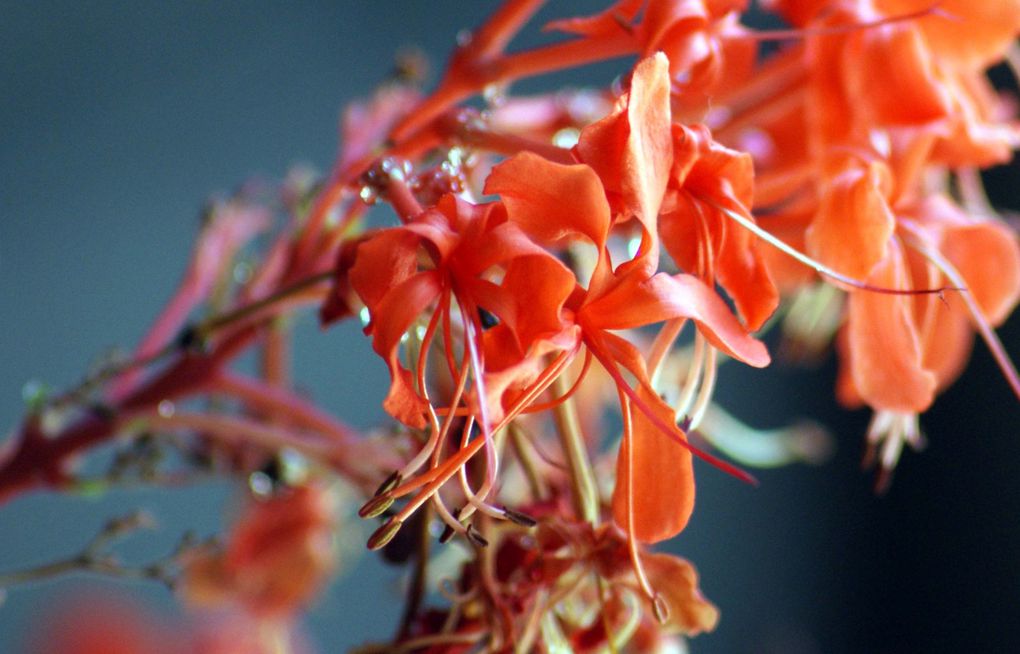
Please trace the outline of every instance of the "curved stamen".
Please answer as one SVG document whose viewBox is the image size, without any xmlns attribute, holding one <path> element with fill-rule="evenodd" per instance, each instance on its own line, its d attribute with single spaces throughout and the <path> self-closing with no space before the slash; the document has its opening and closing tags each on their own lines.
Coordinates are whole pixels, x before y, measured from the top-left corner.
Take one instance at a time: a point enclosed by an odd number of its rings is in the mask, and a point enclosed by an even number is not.
<svg viewBox="0 0 1020 654">
<path fill-rule="evenodd" d="M 635 525 L 634 486 L 633 449 L 632 443 L 633 435 L 633 422 L 630 401 L 622 389 L 618 389 L 618 394 L 621 410 L 623 426 L 623 437 L 627 442 L 627 448 L 621 448 L 621 452 L 626 451 L 625 465 L 627 469 L 626 507 L 627 521 L 626 527 L 628 552 L 632 567 L 641 590 L 650 600 L 654 600 L 656 594 L 647 577 L 640 557 L 639 544 L 636 534 Z"/>
<path fill-rule="evenodd" d="M 586 351 L 584 360 L 582 364 L 582 369 L 573 383 L 563 394 L 556 398 L 547 402 L 532 404 L 521 412 L 527 414 L 542 412 L 555 408 L 570 399 L 576 392 L 585 378 L 590 367 L 592 359 L 591 353 Z"/>
<path fill-rule="evenodd" d="M 706 350 L 705 359 L 706 364 L 705 371 L 697 398 L 687 420 L 687 430 L 698 428 L 711 401 L 717 375 L 717 357 L 718 351 L 713 346 L 708 346 Z"/>
<path fill-rule="evenodd" d="M 700 332 L 696 332 L 693 356 L 679 397 L 675 406 L 675 416 L 685 416 L 689 415 L 692 404 L 702 381 L 706 354 L 705 351 L 707 346 L 705 337 Z"/>
<path fill-rule="evenodd" d="M 900 218 L 899 224 L 907 230 L 914 237 L 910 243 L 913 248 L 937 267 L 949 281 L 964 290 L 961 295 L 976 328 L 980 334 L 1015 396 L 1020 400 L 1020 375 L 998 336 L 978 305 L 973 293 L 966 291 L 964 279 L 955 266 L 938 251 L 923 244 L 920 229 L 909 220 Z"/>
<path fill-rule="evenodd" d="M 662 364 L 686 323 L 688 318 L 675 318 L 666 322 L 657 335 L 650 349 L 647 359 L 647 366 L 652 387 L 656 386 L 662 370 Z"/>
<path fill-rule="evenodd" d="M 959 286 L 948 286 L 931 289 L 895 289 L 875 286 L 841 273 L 819 262 L 779 239 L 750 220 L 734 211 L 709 200 L 704 200 L 721 211 L 730 218 L 762 240 L 823 276 L 851 287 L 872 292 L 893 295 L 921 295 L 932 294 L 936 295 L 949 291 L 962 291 L 966 288 Z"/>
<path fill-rule="evenodd" d="M 615 361 L 605 352 L 596 335 L 585 334 L 585 341 L 588 347 L 610 375 L 618 387 L 659 431 L 689 451 L 695 456 L 726 473 L 752 485 L 757 485 L 757 480 L 747 472 L 693 445 L 683 438 L 678 426 L 674 424 L 670 425 L 660 419 L 655 413 L 639 396 L 623 377 Z"/>
<path fill-rule="evenodd" d="M 446 415 L 440 428 L 434 412 L 429 404 L 431 417 L 437 421 L 428 440 L 419 452 L 401 471 L 402 478 L 408 478 L 416 472 L 433 454 L 439 450 L 439 445 L 446 442 L 451 427 L 456 418 L 455 414 L 451 413 Z M 451 400 L 451 406 L 455 406 L 459 403 L 466 385 L 468 370 L 468 366 L 464 364 Z"/>
</svg>

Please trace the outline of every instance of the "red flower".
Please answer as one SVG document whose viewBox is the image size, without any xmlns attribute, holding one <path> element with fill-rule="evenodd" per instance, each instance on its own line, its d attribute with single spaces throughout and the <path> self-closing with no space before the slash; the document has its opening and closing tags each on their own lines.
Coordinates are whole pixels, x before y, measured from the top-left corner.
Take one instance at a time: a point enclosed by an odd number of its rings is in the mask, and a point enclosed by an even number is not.
<svg viewBox="0 0 1020 654">
<path fill-rule="evenodd" d="M 365 330 L 373 336 L 373 349 L 389 362 L 392 384 L 384 405 L 388 412 L 403 423 L 417 427 L 424 426 L 429 404 L 412 372 L 403 366 L 398 355 L 402 337 L 433 308 L 428 338 L 440 322 L 449 329 L 453 302 L 467 322 L 464 338 L 473 339 L 484 354 L 486 366 L 474 374 L 497 373 L 534 356 L 533 348 L 539 341 L 557 338 L 566 328 L 559 311 L 575 285 L 572 273 L 547 252 L 532 242 L 518 226 L 508 221 L 503 207 L 498 202 L 475 206 L 447 194 L 433 209 L 426 210 L 402 227 L 383 230 L 365 239 L 358 247 L 355 262 L 348 272 L 348 281 L 367 307 L 372 320 Z M 493 329 L 483 330 L 478 310 L 484 310 L 500 321 Z M 493 411 L 492 422 L 501 418 L 499 396 L 486 398 Z M 453 362 L 451 372 L 456 379 L 458 366 Z M 422 353 L 428 352 L 429 342 L 422 343 Z"/>
<path fill-rule="evenodd" d="M 686 523 L 693 505 L 694 487 L 688 446 L 682 432 L 676 427 L 672 409 L 658 398 L 648 379 L 643 359 L 631 345 L 610 331 L 636 328 L 678 318 L 692 318 L 712 345 L 734 357 L 756 365 L 765 365 L 769 359 L 762 344 L 750 337 L 711 288 L 692 275 L 653 274 L 657 237 L 646 229 L 641 254 L 614 272 L 606 245 L 611 224 L 610 204 L 598 175 L 587 165 L 563 166 L 525 152 L 495 167 L 486 184 L 486 192 L 500 194 L 511 220 L 541 243 L 581 238 L 595 246 L 600 259 L 586 291 L 574 293 L 567 304 L 583 334 L 584 343 L 616 379 L 625 416 L 630 412 L 618 466 L 620 476 L 614 495 L 614 516 L 642 542 L 652 542 L 676 535 Z M 638 184 L 632 180 L 656 168 L 621 167 L 623 178 L 615 180 L 627 207 L 655 206 L 654 195 L 650 201 L 646 190 L 656 188 L 654 178 Z M 636 391 L 623 380 L 619 365 L 638 378 Z"/>
<path fill-rule="evenodd" d="M 335 520 L 333 500 L 327 490 L 312 485 L 283 490 L 280 494 L 264 500 L 253 500 L 247 505 L 230 533 L 223 551 L 205 550 L 194 553 L 185 563 L 181 591 L 186 601 L 199 606 L 237 606 L 256 616 L 286 618 L 304 607 L 318 594 L 332 574 L 335 566 L 334 530 Z"/>
</svg>

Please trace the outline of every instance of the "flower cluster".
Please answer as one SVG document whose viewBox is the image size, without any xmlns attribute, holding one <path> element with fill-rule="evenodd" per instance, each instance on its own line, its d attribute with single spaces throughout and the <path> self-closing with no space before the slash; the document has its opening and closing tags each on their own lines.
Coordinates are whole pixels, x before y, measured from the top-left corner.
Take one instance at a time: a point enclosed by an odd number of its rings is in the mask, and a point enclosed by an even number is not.
<svg viewBox="0 0 1020 654">
<path fill-rule="evenodd" d="M 193 548 L 180 555 L 182 598 L 194 605 L 230 606 L 257 621 L 289 622 L 333 572 L 333 490 L 315 480 L 335 479 L 365 498 L 358 515 L 380 520 L 366 544 L 415 567 L 407 610 L 394 642 L 364 651 L 474 652 L 483 651 L 665 652 L 673 639 L 714 629 L 719 612 L 701 596 L 692 564 L 649 547 L 681 533 L 695 508 L 695 458 L 748 482 L 754 479 L 716 450 L 748 463 L 786 462 L 796 440 L 754 433 L 778 451 L 769 462 L 743 455 L 734 429 L 711 427 L 717 369 L 725 359 L 760 368 L 771 362 L 760 332 L 780 324 L 788 347 L 818 353 L 833 344 L 842 362 L 835 393 L 843 403 L 874 410 L 866 442 L 884 488 L 904 446 L 921 444 L 919 417 L 961 372 L 976 332 L 984 339 L 1019 398 L 1020 378 L 994 331 L 1020 299 L 1020 242 L 984 197 L 979 171 L 1008 161 L 1020 139 L 1011 98 L 992 87 L 986 72 L 1003 62 L 1016 66 L 1020 2 L 1008 0 L 773 0 L 765 3 L 790 29 L 764 32 L 741 23 L 749 4 L 741 0 L 620 0 L 598 15 L 561 19 L 544 26 L 564 37 L 551 45 L 510 53 L 508 45 L 543 2 L 507 1 L 457 49 L 437 89 L 425 95 L 404 75 L 344 113 L 342 149 L 329 176 L 315 185 L 295 175 L 268 200 L 251 189 L 212 209 L 181 288 L 131 359 L 66 395 L 40 401 L 0 458 L 0 499 L 40 486 L 75 488 L 74 457 L 118 434 L 173 442 L 193 463 L 265 483 L 222 548 Z M 374 434 L 360 435 L 291 390 L 286 315 L 303 304 L 318 308 L 323 327 L 358 316 L 391 381 L 382 404 L 394 424 Z M 514 80 L 619 57 L 632 64 L 606 89 L 514 97 L 508 91 Z M 448 606 L 422 607 L 433 535 L 463 544 L 443 586 Z M 274 201 L 289 217 L 259 264 L 240 280 L 229 264 L 271 222 Z M 261 375 L 241 375 L 229 363 L 252 347 L 261 354 Z M 278 471 L 285 454 L 302 460 L 299 480 Z M 375 205 L 386 205 L 387 225 L 365 218 Z M 207 317 L 187 323 L 194 308 L 209 306 Z M 191 409 L 195 397 L 216 398 L 208 408 Z M 484 109 L 464 103 L 483 95 Z"/>
</svg>

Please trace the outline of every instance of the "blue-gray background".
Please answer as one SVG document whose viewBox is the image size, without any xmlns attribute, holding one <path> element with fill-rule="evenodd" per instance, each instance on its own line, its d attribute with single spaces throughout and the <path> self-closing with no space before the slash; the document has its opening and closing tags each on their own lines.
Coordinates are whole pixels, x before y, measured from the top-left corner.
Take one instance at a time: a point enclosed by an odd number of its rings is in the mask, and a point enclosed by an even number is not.
<svg viewBox="0 0 1020 654">
<path fill-rule="evenodd" d="M 397 47 L 416 44 L 441 63 L 458 30 L 477 24 L 495 2 L 205 2 L 0 2 L 0 429 L 14 428 L 21 411 L 21 387 L 30 378 L 61 387 L 74 383 L 96 353 L 134 343 L 173 290 L 189 251 L 203 201 L 256 174 L 279 179 L 294 162 L 326 169 L 335 153 L 337 112 L 346 99 L 367 94 L 388 70 Z M 931 446 L 924 455 L 907 454 L 888 497 L 875 499 L 856 464 L 868 415 L 842 413 L 830 398 L 833 362 L 814 372 L 728 370 L 718 397 L 730 408 L 767 426 L 804 414 L 833 425 L 840 444 L 835 460 L 820 468 L 763 472 L 761 488 L 750 489 L 706 467 L 699 471 L 699 505 L 690 527 L 672 545 L 698 565 L 706 594 L 724 609 L 719 631 L 693 641 L 694 652 L 805 652 L 1020 651 L 1020 523 L 1018 404 L 979 345 L 972 368 L 924 419 Z M 125 550 L 140 560 L 159 554 L 186 527 L 212 534 L 231 492 L 223 484 L 178 491 L 136 491 L 90 500 L 35 493 L 0 508 L 0 572 L 41 563 L 76 552 L 107 517 L 141 505 L 153 509 L 163 528 Z M 295 359 L 298 372 L 322 403 L 362 427 L 379 420 L 386 375 L 355 328 L 319 333 L 310 317 L 300 327 L 305 337 Z M 366 555 L 312 612 L 308 627 L 325 652 L 391 633 L 399 603 L 392 574 Z M 21 651 L 24 633 L 56 600 L 81 587 L 82 580 L 63 580 L 12 590 L 0 611 L 0 653 Z M 171 605 L 167 591 L 148 585 L 133 585 L 129 590 L 163 610 Z M 1008 349 L 1020 356 L 1020 325 L 1015 318 L 1001 333 Z M 586 3 L 551 3 L 562 13 L 599 5 Z M 998 191 L 1000 200 L 1020 207 L 1015 190 Z M 589 75 L 593 84 L 615 74 L 610 66 Z"/>
</svg>

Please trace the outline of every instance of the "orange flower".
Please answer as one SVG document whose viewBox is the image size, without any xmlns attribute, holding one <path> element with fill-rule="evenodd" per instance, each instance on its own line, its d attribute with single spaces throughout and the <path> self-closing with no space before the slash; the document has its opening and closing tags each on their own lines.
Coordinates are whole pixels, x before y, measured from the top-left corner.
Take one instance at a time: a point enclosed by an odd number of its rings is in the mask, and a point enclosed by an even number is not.
<svg viewBox="0 0 1020 654">
<path fill-rule="evenodd" d="M 235 524 L 222 551 L 202 550 L 191 556 L 185 563 L 181 591 L 186 601 L 199 606 L 236 605 L 257 616 L 286 618 L 304 607 L 317 595 L 331 575 L 335 566 L 334 530 L 335 522 L 333 499 L 327 490 L 314 486 L 303 486 L 284 490 L 280 494 L 264 500 L 251 500 Z"/>
<path fill-rule="evenodd" d="M 629 420 L 618 465 L 620 475 L 614 495 L 614 514 L 618 523 L 633 530 L 634 537 L 643 542 L 653 542 L 676 535 L 686 524 L 693 506 L 694 487 L 687 442 L 674 421 L 673 412 L 651 388 L 643 359 L 633 346 L 610 331 L 636 328 L 676 318 L 692 318 L 714 347 L 753 365 L 764 365 L 769 361 L 763 345 L 749 336 L 714 291 L 692 275 L 649 274 L 646 252 L 613 272 L 606 244 L 610 225 L 610 209 L 603 186 L 595 172 L 586 165 L 558 165 L 526 152 L 495 167 L 486 183 L 486 193 L 498 193 L 506 205 L 509 218 L 540 241 L 552 241 L 573 235 L 589 241 L 600 252 L 599 263 L 586 291 L 574 294 L 567 304 L 583 334 L 584 343 L 616 380 L 625 413 L 634 406 L 633 421 Z M 640 386 L 633 390 L 622 378 L 619 365 L 637 377 Z M 543 180 L 537 189 L 535 180 Z"/>
<path fill-rule="evenodd" d="M 503 207 L 497 203 L 473 205 L 448 194 L 433 209 L 426 210 L 402 227 L 383 230 L 365 239 L 357 248 L 356 260 L 346 277 L 367 307 L 372 320 L 365 331 L 373 335 L 373 347 L 389 364 L 392 382 L 384 407 L 393 417 L 413 427 L 423 427 L 429 405 L 409 370 L 402 366 L 398 352 L 403 335 L 434 305 L 430 335 L 440 320 L 448 331 L 452 304 L 454 300 L 470 326 L 464 337 L 476 340 L 479 349 L 485 349 L 486 368 L 475 371 L 477 376 L 507 368 L 533 355 L 532 349 L 538 341 L 554 339 L 566 328 L 559 311 L 575 284 L 572 272 L 529 239 L 517 225 L 508 221 Z M 481 309 L 498 319 L 498 324 L 486 331 L 478 318 Z M 495 412 L 489 419 L 499 420 L 499 397 L 485 399 Z M 430 343 L 424 342 L 421 349 L 426 353 Z"/>
<path fill-rule="evenodd" d="M 589 350 L 616 380 L 625 420 L 625 433 L 618 464 L 618 477 L 613 502 L 614 518 L 640 542 L 656 542 L 682 531 L 693 509 L 694 487 L 690 445 L 675 423 L 674 412 L 652 388 L 643 358 L 631 344 L 610 332 L 690 317 L 713 346 L 754 366 L 769 362 L 763 345 L 749 336 L 711 287 L 694 276 L 657 273 L 659 214 L 668 185 L 675 186 L 674 205 L 682 198 L 695 205 L 701 198 L 746 212 L 740 201 L 749 199 L 748 164 L 719 147 L 692 148 L 683 140 L 677 157 L 670 119 L 668 61 L 660 54 L 641 61 L 633 72 L 630 92 L 620 99 L 613 113 L 584 130 L 574 153 L 585 163 L 566 167 L 525 152 L 493 168 L 484 191 L 501 195 L 510 219 L 539 242 L 554 243 L 580 238 L 597 248 L 598 263 L 585 291 L 573 294 L 567 304 Z M 642 228 L 642 245 L 637 255 L 614 271 L 607 246 L 610 228 L 636 216 Z M 774 307 L 776 292 L 758 260 L 749 266 L 763 276 L 769 291 L 760 300 L 740 293 L 742 305 L 759 325 Z M 748 267 L 728 251 L 726 281 L 741 291 Z M 744 188 L 709 182 L 713 172 L 737 179 Z M 636 390 L 623 379 L 620 365 L 637 378 Z M 728 467 L 696 449 L 696 454 Z M 752 291 L 761 290 L 761 284 L 748 287 Z"/>
<path fill-rule="evenodd" d="M 609 116 L 585 128 L 574 151 L 579 160 L 591 166 L 602 181 L 616 225 L 635 215 L 644 229 L 640 260 L 653 272 L 657 263 L 659 238 L 680 269 L 699 275 L 710 286 L 717 280 L 733 299 L 749 330 L 759 329 L 778 306 L 778 294 L 750 233 L 735 226 L 723 210 L 735 211 L 752 221 L 749 210 L 753 194 L 753 169 L 750 157 L 714 143 L 706 126 L 688 127 L 671 122 L 669 63 L 661 53 L 639 62 L 632 75 L 630 89 Z"/>
<path fill-rule="evenodd" d="M 594 40 L 622 33 L 631 33 L 638 46 L 638 54 L 645 57 L 661 51 L 668 59 L 670 76 L 684 86 L 684 90 L 704 92 L 717 83 L 725 81 L 719 73 L 728 54 L 740 59 L 754 59 L 755 43 L 746 39 L 728 39 L 720 37 L 735 35 L 734 27 L 738 13 L 747 7 L 747 0 L 658 0 L 650 2 L 643 0 L 620 0 L 604 11 L 591 16 L 556 20 L 547 24 L 544 29 L 561 31 Z"/>
<path fill-rule="evenodd" d="M 1020 299 L 1020 246 L 1014 233 L 1000 223 L 972 218 L 943 196 L 935 196 L 898 210 L 899 235 L 889 241 L 888 253 L 875 267 L 867 281 L 883 288 L 931 288 L 949 284 L 965 290 L 947 293 L 943 299 L 930 295 L 892 295 L 859 290 L 851 293 L 847 306 L 847 322 L 838 344 L 844 363 L 837 386 L 837 396 L 848 405 L 867 404 L 877 412 L 868 434 L 869 459 L 878 458 L 881 469 L 876 487 L 884 489 L 905 443 L 917 449 L 922 444 L 916 415 L 928 409 L 937 392 L 947 387 L 962 371 L 970 350 L 974 328 L 981 332 L 1015 391 L 1020 393 L 1020 380 L 991 329 L 1006 318 Z"/>
<path fill-rule="evenodd" d="M 185 649 L 173 636 L 167 626 L 139 608 L 137 603 L 92 592 L 87 596 L 79 596 L 60 602 L 53 612 L 45 617 L 30 645 L 28 651 L 34 654 L 184 654 Z"/>
<path fill-rule="evenodd" d="M 934 196 L 898 211 L 906 246 L 899 237 L 890 241 L 890 253 L 877 265 L 869 281 L 887 288 L 933 287 L 957 284 L 941 267 L 951 266 L 976 304 L 980 314 L 970 317 L 963 297 L 949 291 L 943 299 L 930 295 L 891 295 L 862 291 L 852 292 L 848 307 L 847 344 L 847 375 L 840 384 L 842 398 L 849 403 L 865 402 L 878 410 L 920 413 L 928 408 L 936 390 L 946 388 L 962 370 L 974 334 L 968 324 L 972 319 L 995 326 L 1004 321 L 1020 298 L 1020 248 L 1015 235 L 1001 223 L 972 218 L 944 196 Z M 925 258 L 926 253 L 934 253 L 943 261 L 933 262 Z"/>
<path fill-rule="evenodd" d="M 716 143 L 706 127 L 673 125 L 674 159 L 666 205 L 659 219 L 660 236 L 667 251 L 681 269 L 694 272 L 711 284 L 717 281 L 732 299 L 748 330 L 754 331 L 762 327 L 778 306 L 778 293 L 754 235 L 734 224 L 724 211 L 733 211 L 752 221 L 750 207 L 753 200 L 753 165 L 749 155 L 737 152 Z"/>
</svg>

